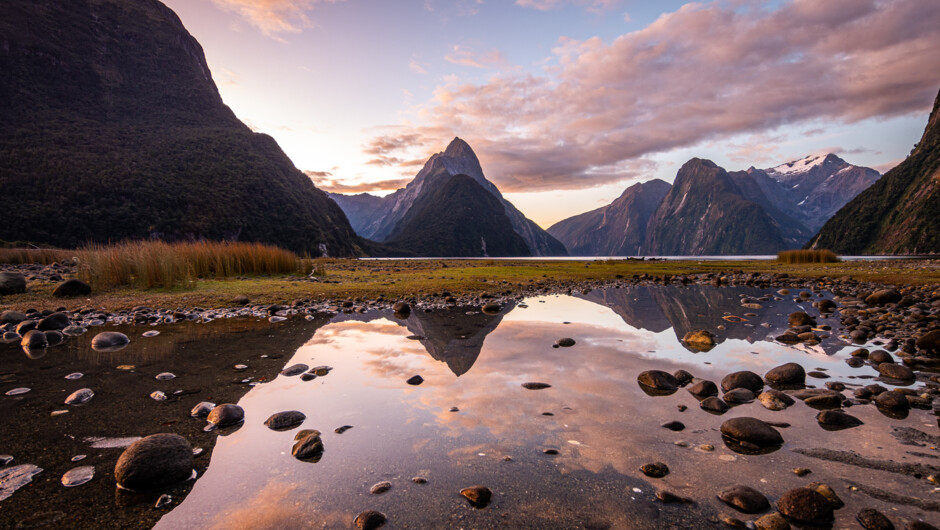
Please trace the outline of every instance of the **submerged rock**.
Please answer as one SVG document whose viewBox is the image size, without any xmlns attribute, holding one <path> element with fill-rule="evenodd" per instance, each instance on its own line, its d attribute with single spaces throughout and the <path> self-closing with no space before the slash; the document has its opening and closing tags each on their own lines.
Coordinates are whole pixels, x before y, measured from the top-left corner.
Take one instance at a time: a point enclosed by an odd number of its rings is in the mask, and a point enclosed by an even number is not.
<svg viewBox="0 0 940 530">
<path fill-rule="evenodd" d="M 303 430 L 295 438 L 296 442 L 292 448 L 292 456 L 300 460 L 309 460 L 314 462 L 319 461 L 324 450 L 320 432 L 316 430 Z"/>
<path fill-rule="evenodd" d="M 655 390 L 671 392 L 678 390 L 678 381 L 673 375 L 661 370 L 649 370 L 640 373 L 637 378 L 639 384 Z"/>
<path fill-rule="evenodd" d="M 193 452 L 190 443 L 183 437 L 175 434 L 161 433 L 145 437 L 131 444 L 120 456 L 115 467 L 114 475 L 119 487 L 135 491 L 158 491 L 182 482 L 190 478 L 193 472 Z"/>
<path fill-rule="evenodd" d="M 292 429 L 300 425 L 305 421 L 306 417 L 302 412 L 294 410 L 290 411 L 284 411 L 273 414 L 263 423 L 269 428 L 275 431 Z"/>
<path fill-rule="evenodd" d="M 93 349 L 101 351 L 110 351 L 122 348 L 129 344 L 130 341 L 128 337 L 122 333 L 116 332 L 103 332 L 96 335 L 93 339 L 91 344 Z"/>
</svg>

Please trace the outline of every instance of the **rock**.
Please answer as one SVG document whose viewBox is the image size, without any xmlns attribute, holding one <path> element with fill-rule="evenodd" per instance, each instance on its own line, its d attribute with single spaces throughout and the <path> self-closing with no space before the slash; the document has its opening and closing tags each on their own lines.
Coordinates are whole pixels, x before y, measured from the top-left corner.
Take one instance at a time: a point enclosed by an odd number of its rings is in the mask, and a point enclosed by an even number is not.
<svg viewBox="0 0 940 530">
<path fill-rule="evenodd" d="M 8 295 L 24 293 L 26 292 L 26 279 L 22 274 L 15 272 L 0 272 L 0 295 Z"/>
<path fill-rule="evenodd" d="M 0 325 L 9 324 L 14 325 L 14 326 L 22 322 L 28 318 L 25 314 L 19 312 L 13 311 L 3 311 L 0 315 Z"/>
<path fill-rule="evenodd" d="M 79 336 L 83 334 L 87 331 L 85 327 L 73 325 L 62 330 L 62 334 L 69 336 Z"/>
<path fill-rule="evenodd" d="M 640 373 L 637 377 L 638 384 L 655 390 L 666 391 L 674 391 L 678 389 L 678 382 L 675 377 L 667 372 L 659 370 L 649 370 Z"/>
<path fill-rule="evenodd" d="M 812 482 L 805 487 L 815 491 L 824 497 L 834 509 L 843 508 L 844 503 L 830 486 L 826 484 L 818 482 Z"/>
<path fill-rule="evenodd" d="M 115 467 L 114 476 L 119 486 L 136 491 L 157 491 L 179 483 L 190 478 L 193 472 L 193 454 L 191 445 L 184 437 L 174 434 L 162 433 L 145 437 L 131 444 L 120 456 Z"/>
<path fill-rule="evenodd" d="M 816 417 L 819 424 L 825 427 L 844 429 L 858 426 L 863 424 L 862 421 L 855 417 L 838 410 L 825 410 L 818 413 Z"/>
<path fill-rule="evenodd" d="M 640 471 L 650 478 L 661 478 L 666 476 L 669 472 L 669 467 L 664 463 L 658 462 L 644 464 L 640 467 Z"/>
<path fill-rule="evenodd" d="M 910 406 L 909 402 L 905 395 L 899 392 L 889 391 L 878 394 L 875 398 L 875 402 L 877 407 L 891 411 L 905 411 L 909 410 Z"/>
<path fill-rule="evenodd" d="M 490 314 L 497 314 L 501 311 L 501 306 L 497 303 L 491 302 L 483 305 L 481 309 L 483 313 Z"/>
<path fill-rule="evenodd" d="M 571 338 L 563 338 L 556 340 L 555 344 L 561 347 L 570 347 L 575 345 L 575 340 Z"/>
<path fill-rule="evenodd" d="M 214 409 L 216 405 L 211 402 L 204 401 L 197 404 L 191 411 L 191 416 L 198 418 L 204 418 L 208 416 L 210 412 Z"/>
<path fill-rule="evenodd" d="M 476 507 L 484 507 L 491 501 L 492 493 L 488 487 L 477 485 L 460 490 L 460 494 L 466 498 L 470 503 L 472 505 Z"/>
<path fill-rule="evenodd" d="M 75 279 L 69 279 L 64 282 L 59 284 L 54 290 L 52 294 L 54 297 L 61 298 L 83 296 L 91 295 L 91 286 L 81 280 Z"/>
<path fill-rule="evenodd" d="M 916 378 L 914 372 L 909 368 L 900 364 L 886 363 L 878 364 L 878 372 L 884 377 L 904 381 L 912 381 Z"/>
<path fill-rule="evenodd" d="M 16 326 L 15 330 L 19 335 L 23 336 L 31 330 L 36 329 L 38 322 L 37 320 L 29 319 L 21 322 Z"/>
<path fill-rule="evenodd" d="M 756 530 L 790 530 L 790 525 L 783 516 L 776 512 L 762 516 L 754 522 Z"/>
<path fill-rule="evenodd" d="M 785 385 L 796 385 L 800 386 L 805 385 L 805 378 L 806 376 L 804 368 L 798 363 L 791 362 L 773 368 L 766 373 L 764 377 L 770 384 Z"/>
<path fill-rule="evenodd" d="M 792 472 L 798 476 L 798 477 L 802 477 L 807 475 L 811 473 L 812 472 L 810 469 L 802 467 L 792 468 Z"/>
<path fill-rule="evenodd" d="M 341 434 L 354 427 L 350 425 L 344 425 L 333 430 L 337 434 Z"/>
<path fill-rule="evenodd" d="M 833 301 L 828 299 L 818 301 L 817 307 L 821 313 L 831 313 L 837 308 L 837 304 Z"/>
<path fill-rule="evenodd" d="M 391 489 L 392 485 L 389 481 L 383 481 L 373 485 L 370 489 L 370 494 L 381 494 Z"/>
<path fill-rule="evenodd" d="M 739 371 L 727 375 L 722 379 L 721 388 L 725 392 L 738 388 L 745 388 L 752 391 L 755 394 L 760 393 L 764 386 L 764 380 L 757 374 L 750 371 Z"/>
<path fill-rule="evenodd" d="M 695 330 L 686 333 L 682 340 L 685 343 L 692 349 L 700 351 L 707 351 L 715 346 L 715 336 L 707 330 Z"/>
<path fill-rule="evenodd" d="M 410 314 L 411 308 L 409 304 L 405 302 L 397 302 L 393 304 L 393 311 L 398 315 L 406 316 Z"/>
<path fill-rule="evenodd" d="M 108 350 L 121 348 L 127 345 L 130 341 L 128 337 L 122 333 L 116 332 L 103 332 L 96 335 L 92 340 L 92 348 L 96 350 Z"/>
<path fill-rule="evenodd" d="M 880 306 L 892 303 L 897 303 L 902 299 L 902 295 L 897 291 L 893 289 L 883 289 L 874 292 L 865 299 L 866 304 L 873 306 Z"/>
<path fill-rule="evenodd" d="M 354 523 L 359 530 L 373 530 L 384 526 L 387 521 L 387 516 L 383 513 L 373 510 L 367 510 L 358 514 L 354 521 Z"/>
<path fill-rule="evenodd" d="M 285 411 L 272 414 L 264 423 L 269 428 L 276 431 L 287 430 L 292 429 L 300 425 L 305 421 L 306 417 L 302 412 L 294 410 L 289 411 Z"/>
<path fill-rule="evenodd" d="M 657 490 L 655 493 L 655 497 L 659 500 L 664 503 L 671 504 L 691 504 L 695 502 L 690 499 L 679 496 L 671 492 L 664 490 Z"/>
<path fill-rule="evenodd" d="M 280 375 L 287 377 L 292 377 L 306 372 L 309 368 L 307 364 L 298 363 L 285 368 L 280 371 Z"/>
<path fill-rule="evenodd" d="M 238 295 L 233 299 L 233 303 L 237 305 L 244 306 L 250 303 L 250 300 L 248 296 L 244 295 Z"/>
<path fill-rule="evenodd" d="M 157 380 L 164 381 L 175 379 L 176 375 L 170 372 L 163 372 L 155 376 L 156 381 Z"/>
<path fill-rule="evenodd" d="M 420 375 L 415 375 L 405 381 L 407 384 L 415 386 L 422 384 L 424 380 Z"/>
<path fill-rule="evenodd" d="M 744 485 L 735 485 L 722 490 L 717 494 L 718 499 L 741 512 L 749 514 L 754 514 L 762 512 L 770 508 L 769 500 L 760 492 L 754 489 Z"/>
<path fill-rule="evenodd" d="M 816 324 L 815 320 L 811 316 L 804 312 L 794 312 L 789 315 L 788 320 L 789 326 L 793 327 L 804 326 L 815 326 Z"/>
<path fill-rule="evenodd" d="M 811 489 L 805 488 L 796 488 L 786 492 L 777 502 L 777 507 L 781 514 L 798 523 L 823 525 L 833 521 L 834 517 L 832 506 L 823 495 Z"/>
<path fill-rule="evenodd" d="M 87 402 L 94 397 L 94 393 L 91 389 L 87 388 L 83 388 L 75 391 L 67 397 L 64 403 L 68 405 L 78 405 L 83 404 Z"/>
<path fill-rule="evenodd" d="M 416 476 L 412 478 L 412 482 L 416 484 L 427 484 L 428 480 L 425 478 L 420 476 Z"/>
<path fill-rule="evenodd" d="M 821 394 L 810 396 L 803 400 L 806 405 L 818 409 L 828 409 L 841 408 L 844 398 L 840 393 L 831 393 Z"/>
<path fill-rule="evenodd" d="M 711 396 L 700 401 L 700 408 L 706 411 L 720 415 L 728 411 L 730 407 L 727 403 L 715 396 Z"/>
<path fill-rule="evenodd" d="M 25 333 L 21 340 L 21 346 L 31 349 L 39 349 L 48 347 L 48 339 L 44 332 L 34 329 Z"/>
<path fill-rule="evenodd" d="M 676 381 L 678 386 L 685 386 L 693 380 L 693 375 L 687 371 L 681 369 L 674 372 L 673 376 Z"/>
<path fill-rule="evenodd" d="M 867 530 L 894 530 L 894 526 L 888 518 L 880 512 L 872 508 L 865 508 L 858 512 L 856 516 L 856 519 L 863 528 Z"/>
<path fill-rule="evenodd" d="M 940 352 L 940 329 L 936 329 L 926 333 L 917 338 L 915 343 L 918 348 L 929 351 Z M 0 323 L 2 323 L 2 317 L 0 317 Z"/>
<path fill-rule="evenodd" d="M 693 396 L 700 397 L 717 396 L 718 392 L 718 387 L 714 382 L 707 380 L 701 380 L 692 385 L 688 390 Z"/>
<path fill-rule="evenodd" d="M 780 391 L 771 389 L 760 394 L 757 398 L 760 403 L 767 409 L 775 411 L 783 410 L 794 403 L 793 398 L 786 394 Z"/>
<path fill-rule="evenodd" d="M 762 448 L 783 445 L 783 439 L 779 432 L 773 427 L 758 419 L 750 417 L 738 417 L 727 420 L 721 425 L 720 430 L 723 435 L 736 441 L 750 443 Z"/>
<path fill-rule="evenodd" d="M 895 359 L 885 350 L 876 350 L 871 352 L 868 357 L 870 361 L 876 364 L 885 363 L 894 363 Z"/>
<path fill-rule="evenodd" d="M 66 487 L 75 487 L 89 482 L 94 476 L 95 466 L 81 466 L 70 470 L 63 475 L 61 479 L 62 485 Z"/>
<path fill-rule="evenodd" d="M 673 421 L 662 424 L 661 427 L 672 431 L 677 432 L 681 431 L 685 429 L 685 425 L 678 421 Z"/>
<path fill-rule="evenodd" d="M 238 424 L 244 420 L 244 411 L 242 407 L 234 404 L 222 404 L 213 408 L 207 417 L 207 421 L 219 427 L 224 427 Z"/>
<path fill-rule="evenodd" d="M 318 461 L 322 455 L 324 448 L 321 437 L 321 433 L 316 430 L 306 430 L 300 432 L 295 438 L 296 442 L 292 448 L 292 456 L 300 460 L 308 460 Z"/>
<path fill-rule="evenodd" d="M 726 403 L 733 404 L 741 404 L 753 402 L 755 398 L 754 393 L 750 390 L 745 388 L 735 388 L 725 393 L 722 398 Z"/>
<path fill-rule="evenodd" d="M 906 530 L 938 530 L 937 527 L 925 522 L 921 521 L 911 521 L 908 525 Z"/>
</svg>

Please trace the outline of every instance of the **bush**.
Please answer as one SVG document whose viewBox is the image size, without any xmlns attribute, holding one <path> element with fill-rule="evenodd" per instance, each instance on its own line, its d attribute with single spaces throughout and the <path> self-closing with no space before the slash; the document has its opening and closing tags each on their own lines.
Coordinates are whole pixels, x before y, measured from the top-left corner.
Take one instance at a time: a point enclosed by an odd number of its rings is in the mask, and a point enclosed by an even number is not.
<svg viewBox="0 0 940 530">
<path fill-rule="evenodd" d="M 790 250 L 777 253 L 777 262 L 792 264 L 815 263 L 836 263 L 841 261 L 837 255 L 830 250 Z"/>
</svg>

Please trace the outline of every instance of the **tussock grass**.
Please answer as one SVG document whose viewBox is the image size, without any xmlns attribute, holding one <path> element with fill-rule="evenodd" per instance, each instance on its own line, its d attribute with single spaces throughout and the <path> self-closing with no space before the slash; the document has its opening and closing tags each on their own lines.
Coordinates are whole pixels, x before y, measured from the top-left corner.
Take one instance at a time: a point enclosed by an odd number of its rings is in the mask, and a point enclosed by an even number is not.
<svg viewBox="0 0 940 530">
<path fill-rule="evenodd" d="M 819 263 L 837 263 L 841 261 L 835 253 L 830 250 L 789 250 L 780 252 L 777 254 L 777 262 L 792 264 Z"/>
<path fill-rule="evenodd" d="M 24 264 L 37 264 L 48 265 L 52 263 L 69 259 L 77 255 L 76 251 L 70 250 L 48 249 L 6 248 L 0 248 L 0 263 L 19 265 Z"/>
<path fill-rule="evenodd" d="M 113 245 L 96 245 L 83 248 L 78 252 L 80 277 L 97 289 L 107 289 L 117 287 L 132 287 L 143 290 L 189 288 L 197 278 L 219 278 L 265 274 L 308 273 L 311 265 L 294 253 L 274 246 L 257 243 L 217 242 L 166 243 L 158 241 L 129 242 Z"/>
</svg>

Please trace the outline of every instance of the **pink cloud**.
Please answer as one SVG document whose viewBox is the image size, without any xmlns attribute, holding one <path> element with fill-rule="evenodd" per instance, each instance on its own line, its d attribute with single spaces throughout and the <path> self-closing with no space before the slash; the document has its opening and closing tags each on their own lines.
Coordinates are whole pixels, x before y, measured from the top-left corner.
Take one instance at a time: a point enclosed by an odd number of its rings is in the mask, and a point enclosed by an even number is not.
<svg viewBox="0 0 940 530">
<path fill-rule="evenodd" d="M 267 35 L 274 37 L 283 33 L 295 33 L 312 24 L 306 13 L 318 4 L 339 2 L 344 0 L 211 0 L 217 5 L 226 10 L 232 11 L 245 18 Z"/>
<path fill-rule="evenodd" d="M 462 46 L 454 45 L 451 53 L 445 56 L 445 60 L 453 64 L 484 69 L 502 69 L 511 66 L 499 50 L 494 49 L 484 52 L 477 52 Z"/>
<path fill-rule="evenodd" d="M 928 112 L 940 85 L 940 3 L 915 0 L 837 1 L 791 0 L 774 11 L 749 2 L 688 4 L 673 13 L 665 14 L 645 28 L 606 42 L 598 38 L 583 40 L 561 38 L 554 52 L 557 64 L 542 75 L 505 71 L 481 83 L 462 83 L 452 78 L 437 89 L 433 99 L 419 109 L 420 126 L 406 126 L 398 132 L 418 135 L 417 144 L 439 147 L 455 134 L 467 139 L 480 157 L 487 175 L 505 191 L 531 191 L 600 185 L 629 178 L 638 166 L 627 163 L 657 153 L 710 141 L 721 142 L 734 135 L 771 133 L 776 127 L 822 119 L 842 123 Z M 549 9 L 559 2 L 525 0 L 525 6 Z"/>
<path fill-rule="evenodd" d="M 590 12 L 599 13 L 606 11 L 620 3 L 620 0 L 516 0 L 515 4 L 521 7 L 531 8 L 542 11 L 546 11 L 556 9 L 568 4 L 573 4 L 577 6 L 583 7 Z"/>
</svg>

